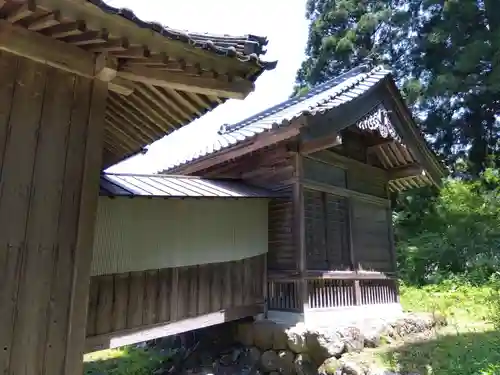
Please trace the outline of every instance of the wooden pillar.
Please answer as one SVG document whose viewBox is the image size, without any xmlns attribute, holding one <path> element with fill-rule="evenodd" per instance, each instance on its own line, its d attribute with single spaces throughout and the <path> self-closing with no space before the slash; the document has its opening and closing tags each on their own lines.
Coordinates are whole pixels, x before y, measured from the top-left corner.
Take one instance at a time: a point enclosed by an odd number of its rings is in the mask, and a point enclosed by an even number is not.
<svg viewBox="0 0 500 375">
<path fill-rule="evenodd" d="M 349 197 L 347 200 L 347 204 L 348 216 L 347 214 L 348 222 L 347 221 L 348 229 L 349 241 L 350 259 L 354 272 L 357 276 L 359 269 L 359 262 L 356 255 L 356 249 L 354 245 L 354 213 L 353 198 Z M 362 305 L 361 287 L 359 279 L 355 279 L 353 287 L 354 287 L 354 300 L 356 305 Z"/>
<path fill-rule="evenodd" d="M 0 372 L 6 375 L 81 374 L 84 343 L 94 224 L 98 195 L 99 173 L 101 162 L 104 115 L 107 95 L 106 84 L 77 76 L 19 57 L 0 52 Z"/>
<path fill-rule="evenodd" d="M 301 154 L 297 152 L 294 156 L 295 158 L 295 182 L 293 186 L 294 214 L 295 221 L 294 226 L 295 240 L 297 251 L 297 265 L 300 276 L 299 285 L 299 294 L 302 307 L 302 311 L 307 310 L 309 299 L 307 281 L 305 277 L 307 272 L 305 230 L 304 191 L 302 181 L 303 177 L 302 158 Z"/>
</svg>

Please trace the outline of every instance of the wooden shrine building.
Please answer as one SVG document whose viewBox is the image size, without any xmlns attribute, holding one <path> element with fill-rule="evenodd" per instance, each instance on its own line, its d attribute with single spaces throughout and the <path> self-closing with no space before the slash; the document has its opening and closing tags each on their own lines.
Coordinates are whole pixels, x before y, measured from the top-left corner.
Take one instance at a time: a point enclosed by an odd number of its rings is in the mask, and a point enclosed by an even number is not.
<svg viewBox="0 0 500 375">
<path fill-rule="evenodd" d="M 445 170 L 426 144 L 388 71 L 382 67 L 365 67 L 358 68 L 313 88 L 306 95 L 295 97 L 255 115 L 239 123 L 222 126 L 204 147 L 191 150 L 168 167 L 166 172 L 202 176 L 206 178 L 232 178 L 272 190 L 281 196 L 271 199 L 268 212 L 269 232 L 267 296 L 268 316 L 275 319 L 300 320 L 329 324 L 333 313 L 339 319 L 351 319 L 396 313 L 400 310 L 396 280 L 396 268 L 391 216 L 390 194 L 413 188 L 439 183 Z"/>
<path fill-rule="evenodd" d="M 149 291 L 167 292 L 165 281 L 156 273 L 143 274 L 136 268 L 127 273 L 120 271 L 138 261 L 118 236 L 107 241 L 95 227 L 95 221 L 109 223 L 111 230 L 123 216 L 123 200 L 130 204 L 129 216 L 135 214 L 146 220 L 144 210 L 153 200 L 145 190 L 110 189 L 108 178 L 101 182 L 105 197 L 99 196 L 101 171 L 176 129 L 192 121 L 229 98 L 243 98 L 254 89 L 254 82 L 263 71 L 275 66 L 260 59 L 266 39 L 250 35 L 238 37 L 188 33 L 141 21 L 131 11 L 116 9 L 99 0 L 0 0 L 0 372 L 6 375 L 81 374 L 85 338 L 198 314 L 190 304 L 167 310 L 165 302 L 153 311 L 148 301 L 154 300 Z M 194 288 L 193 276 L 211 274 L 220 268 L 199 267 L 179 254 L 179 258 L 160 265 L 186 267 L 167 274 L 176 289 L 168 289 L 169 293 L 187 293 L 186 288 Z M 250 291 L 243 301 L 236 298 L 213 305 L 195 302 L 205 315 L 214 310 L 224 313 L 224 307 L 239 307 L 263 300 L 263 291 L 247 277 L 235 286 Z M 261 259 L 266 249 L 249 248 L 227 266 L 229 271 L 244 274 L 246 269 L 262 268 Z M 187 182 L 183 188 L 202 196 L 219 193 L 231 197 L 243 186 L 217 187 L 207 181 Z M 149 268 L 153 260 L 167 260 L 153 257 L 138 260 Z M 223 201 L 215 200 L 199 204 L 218 205 L 227 210 Z M 137 183 L 153 183 L 146 177 L 136 177 Z M 124 254 L 118 262 L 111 248 Z M 95 245 L 99 250 L 97 261 L 92 261 Z M 184 212 L 181 220 L 191 220 L 189 212 Z M 220 262 L 228 261 L 222 253 L 217 255 Z M 261 195 L 253 190 L 240 195 Z M 258 204 L 255 209 L 257 219 L 262 205 Z M 93 299 L 96 295 L 99 299 L 94 311 Z M 137 252 L 148 252 L 147 248 L 136 248 Z M 130 228 L 129 221 L 119 228 Z M 192 203 L 185 199 L 187 211 Z M 176 194 L 163 191 L 162 196 Z M 181 191 L 178 196 L 191 195 Z M 130 199 L 127 194 L 141 197 Z M 93 290 L 89 304 L 89 289 Z M 231 319 L 227 310 L 224 318 Z M 166 2 L 165 13 L 171 5 Z"/>
</svg>

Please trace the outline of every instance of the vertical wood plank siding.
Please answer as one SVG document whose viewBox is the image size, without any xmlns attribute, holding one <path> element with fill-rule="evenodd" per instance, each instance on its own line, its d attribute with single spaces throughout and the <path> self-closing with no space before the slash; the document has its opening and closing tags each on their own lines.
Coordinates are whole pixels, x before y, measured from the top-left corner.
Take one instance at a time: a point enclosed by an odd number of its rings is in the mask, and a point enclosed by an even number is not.
<svg viewBox="0 0 500 375">
<path fill-rule="evenodd" d="M 268 265 L 269 269 L 288 270 L 296 269 L 297 265 L 295 245 L 293 231 L 293 227 L 294 209 L 292 197 L 292 190 L 290 186 L 280 191 L 284 196 L 270 201 L 269 206 L 268 251 Z"/>
<path fill-rule="evenodd" d="M 90 273 L 92 239 L 97 201 L 107 86 L 21 58 L 0 51 L 0 193 L 0 372 L 4 374 L 47 374 L 80 373 L 84 344 L 86 312 Z"/>
<path fill-rule="evenodd" d="M 150 326 L 159 323 L 175 322 L 181 320 L 235 307 L 264 304 L 265 254 L 238 261 L 145 271 L 92 277 L 91 281 L 87 325 L 87 338 L 127 329 Z"/>
<path fill-rule="evenodd" d="M 389 208 L 366 202 L 353 201 L 353 243 L 357 262 L 360 269 L 367 271 L 390 272 L 394 272 L 391 254 L 391 248 L 389 234 L 390 225 L 392 225 L 387 214 Z"/>
</svg>

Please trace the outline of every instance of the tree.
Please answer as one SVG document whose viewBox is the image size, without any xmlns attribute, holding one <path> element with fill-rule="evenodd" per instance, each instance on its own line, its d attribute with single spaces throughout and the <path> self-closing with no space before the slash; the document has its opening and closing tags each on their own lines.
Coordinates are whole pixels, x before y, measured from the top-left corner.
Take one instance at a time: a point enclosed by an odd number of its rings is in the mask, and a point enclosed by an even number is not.
<svg viewBox="0 0 500 375">
<path fill-rule="evenodd" d="M 295 93 L 340 74 L 366 61 L 387 65 L 394 71 L 396 80 L 425 133 L 429 136 L 435 149 L 454 167 L 456 159 L 466 159 L 467 173 L 476 177 L 485 167 L 488 160 L 495 160 L 500 146 L 499 136 L 500 94 L 500 12 L 494 9 L 495 0 L 308 0 L 306 14 L 310 22 L 308 43 L 306 49 L 307 57 L 297 74 Z"/>
</svg>

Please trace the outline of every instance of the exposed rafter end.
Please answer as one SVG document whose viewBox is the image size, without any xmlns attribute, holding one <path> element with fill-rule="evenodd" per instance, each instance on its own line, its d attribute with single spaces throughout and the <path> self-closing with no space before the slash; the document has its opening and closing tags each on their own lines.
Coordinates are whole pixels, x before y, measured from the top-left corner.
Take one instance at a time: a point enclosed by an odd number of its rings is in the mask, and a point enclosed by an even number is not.
<svg viewBox="0 0 500 375">
<path fill-rule="evenodd" d="M 425 175 L 426 171 L 418 164 L 411 164 L 409 165 L 395 168 L 388 170 L 388 177 L 389 181 L 397 180 L 410 177 L 415 177 Z"/>
<path fill-rule="evenodd" d="M 324 150 L 330 148 L 338 146 L 342 144 L 342 137 L 337 134 L 332 134 L 334 135 L 327 136 L 320 138 L 312 140 L 307 141 L 303 141 L 300 145 L 300 152 L 304 155 L 308 155 L 312 153 Z"/>
<path fill-rule="evenodd" d="M 395 140 L 391 138 L 387 138 L 382 141 L 381 142 L 371 146 L 368 146 L 366 150 L 367 154 L 370 154 L 375 153 L 383 146 L 392 144 L 396 142 Z"/>
</svg>

